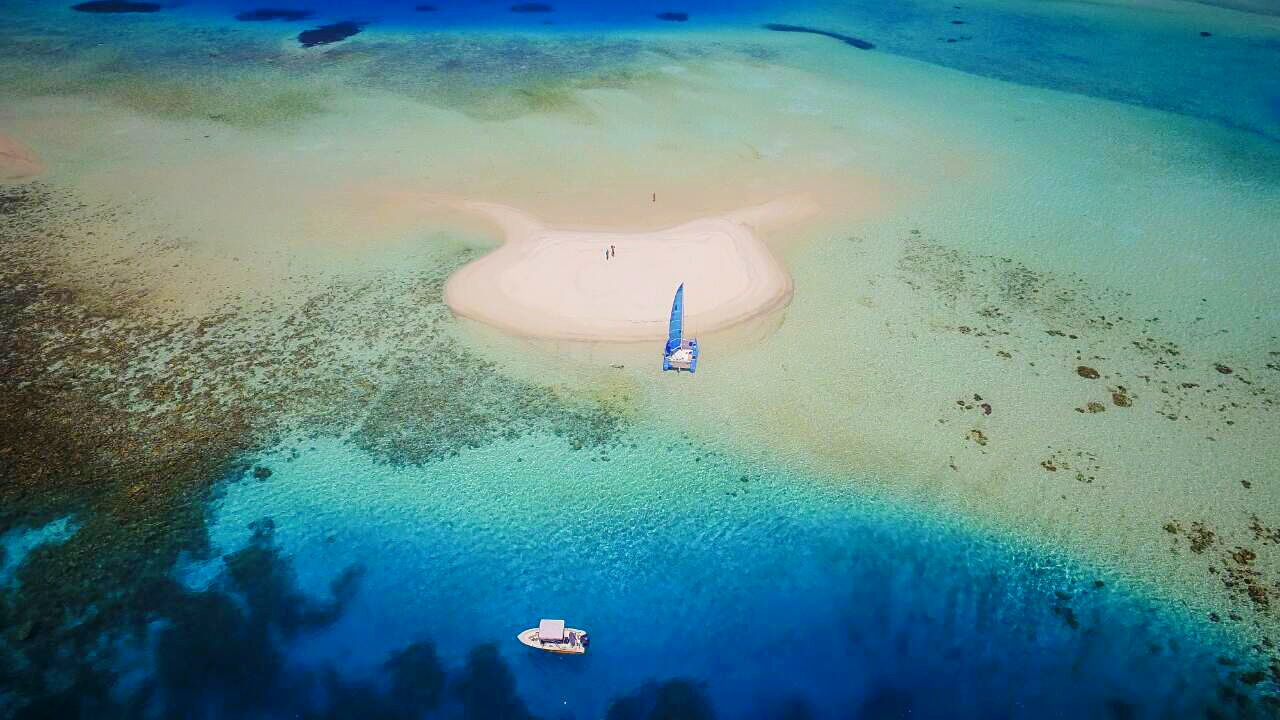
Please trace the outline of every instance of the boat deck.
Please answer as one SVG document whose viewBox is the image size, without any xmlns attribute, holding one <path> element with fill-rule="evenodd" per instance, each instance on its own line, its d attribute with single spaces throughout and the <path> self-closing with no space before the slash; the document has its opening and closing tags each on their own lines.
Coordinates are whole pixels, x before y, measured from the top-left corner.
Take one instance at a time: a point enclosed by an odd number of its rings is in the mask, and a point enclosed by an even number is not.
<svg viewBox="0 0 1280 720">
<path fill-rule="evenodd" d="M 537 627 L 522 632 L 517 636 L 520 642 L 530 647 L 548 652 L 563 654 L 583 654 L 587 651 L 580 639 L 587 635 L 584 631 L 572 628 L 565 628 L 565 637 L 575 639 L 571 642 L 567 639 L 563 642 L 555 643 L 541 641 Z"/>
</svg>

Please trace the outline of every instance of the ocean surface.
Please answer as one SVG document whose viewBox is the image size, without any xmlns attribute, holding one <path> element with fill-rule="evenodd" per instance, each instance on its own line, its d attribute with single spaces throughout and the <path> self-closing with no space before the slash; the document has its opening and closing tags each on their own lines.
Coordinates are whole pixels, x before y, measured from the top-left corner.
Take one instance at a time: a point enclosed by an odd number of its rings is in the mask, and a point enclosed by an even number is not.
<svg viewBox="0 0 1280 720">
<path fill-rule="evenodd" d="M 0 2 L 0 135 L 17 137 L 48 165 L 47 174 L 0 187 L 0 718 L 1262 718 L 1280 714 L 1280 486 L 1280 406 L 1280 7 L 1180 2 L 585 2 L 239 2 Z M 705 340 L 699 374 L 662 377 L 657 349 L 538 343 L 499 336 L 455 319 L 440 300 L 444 278 L 496 242 L 491 230 L 405 211 L 410 190 L 508 202 L 566 224 L 652 226 L 809 190 L 831 211 L 773 246 L 797 283 L 792 307 L 737 337 Z M 561 618 L 592 637 L 585 657 L 542 655 L 514 639 L 542 618 Z"/>
<path fill-rule="evenodd" d="M 315 603 L 331 602 L 333 581 L 357 567 L 359 586 L 332 624 L 292 640 L 280 655 L 294 673 L 319 673 L 336 666 L 367 683 L 381 682 L 386 660 L 409 641 L 432 642 L 446 672 L 459 673 L 482 642 L 496 643 L 515 684 L 493 690 L 510 694 L 537 716 L 601 717 L 624 695 L 682 697 L 663 717 L 1087 717 L 1151 712 L 1190 717 L 1211 706 L 1226 673 L 1206 640 L 1181 631 L 1175 619 L 1136 599 L 1115 581 L 1047 551 L 970 532 L 816 480 L 743 464 L 660 427 L 634 429 L 605 450 L 568 452 L 553 435 L 499 443 L 421 468 L 386 467 L 335 438 L 301 439 L 258 460 L 274 470 L 269 481 L 234 480 L 212 507 L 213 546 L 224 555 L 259 545 L 272 550 L 296 575 L 297 593 Z M 512 636 L 543 615 L 563 616 L 591 633 L 592 648 L 584 658 L 548 657 L 513 644 Z M 184 567 L 180 575 L 193 590 L 224 587 L 226 562 L 216 558 Z M 667 683 L 688 682 L 700 702 L 692 705 Z"/>
</svg>

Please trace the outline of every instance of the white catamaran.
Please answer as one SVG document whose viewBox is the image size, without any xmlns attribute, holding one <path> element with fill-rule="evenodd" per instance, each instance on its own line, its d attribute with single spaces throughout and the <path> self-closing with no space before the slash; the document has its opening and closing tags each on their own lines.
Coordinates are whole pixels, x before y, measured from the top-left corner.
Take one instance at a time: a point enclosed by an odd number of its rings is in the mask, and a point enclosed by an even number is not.
<svg viewBox="0 0 1280 720">
<path fill-rule="evenodd" d="M 687 370 L 691 373 L 696 372 L 699 356 L 699 346 L 696 338 L 683 338 L 684 314 L 683 282 L 677 289 L 674 297 L 669 324 L 669 336 L 665 347 L 663 359 L 663 370 Z"/>
<path fill-rule="evenodd" d="M 538 627 L 525 630 L 517 636 L 520 642 L 527 646 L 548 652 L 560 654 L 584 654 L 589 644 L 587 633 L 580 629 L 566 628 L 564 620 L 552 619 L 541 619 Z"/>
</svg>

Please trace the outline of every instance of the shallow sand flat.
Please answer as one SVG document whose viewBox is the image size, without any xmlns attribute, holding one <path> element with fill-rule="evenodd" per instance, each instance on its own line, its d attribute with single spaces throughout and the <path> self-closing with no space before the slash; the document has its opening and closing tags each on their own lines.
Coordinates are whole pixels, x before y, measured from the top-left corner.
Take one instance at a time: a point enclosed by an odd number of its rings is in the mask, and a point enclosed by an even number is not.
<svg viewBox="0 0 1280 720">
<path fill-rule="evenodd" d="M 445 300 L 456 314 L 522 335 L 541 338 L 623 342 L 666 337 L 672 295 L 678 285 L 685 284 L 687 333 L 713 332 L 784 307 L 791 297 L 791 280 L 758 235 L 771 226 L 800 219 L 818 209 L 808 198 L 793 198 L 651 232 L 584 231 L 550 228 L 514 208 L 486 203 L 466 203 L 463 207 L 489 216 L 501 225 L 506 240 L 501 248 L 460 269 L 445 287 Z"/>
<path fill-rule="evenodd" d="M 724 353 L 717 343 L 703 343 L 706 361 L 695 379 L 650 378 L 651 352 L 583 350 L 597 366 L 626 365 L 626 370 L 566 377 L 563 363 L 531 361 L 538 382 L 589 384 L 601 393 L 620 387 L 647 398 L 654 417 L 682 416 L 689 431 L 710 442 L 733 438 L 733 449 L 839 478 L 869 472 L 890 495 L 911 497 L 1005 531 L 1071 548 L 1210 622 L 1210 612 L 1251 642 L 1276 633 L 1275 594 L 1280 587 L 1280 556 L 1266 531 L 1269 516 L 1280 516 L 1280 495 L 1270 480 L 1280 467 L 1273 440 L 1280 425 L 1277 415 L 1275 285 L 1264 280 L 1280 263 L 1269 239 L 1280 225 L 1273 201 L 1276 179 L 1257 159 L 1275 157 L 1275 149 L 1216 126 L 1110 102 L 958 78 L 951 89 L 934 92 L 935 101 L 964 108 L 946 135 L 989 148 L 961 176 L 876 217 L 836 219 L 804 243 L 783 243 L 781 258 L 795 280 L 795 296 L 777 333 L 744 352 Z M 1241 570 L 1272 597 L 1265 605 L 1247 596 Z M 1233 163 L 1232 145 L 1257 151 L 1252 161 Z M 1092 381 L 1077 375 L 1077 365 L 1095 367 L 1102 377 Z M 510 368 L 519 365 L 518 350 L 498 350 Z M 1257 555 L 1244 566 L 1231 555 L 1238 547 Z"/>
<path fill-rule="evenodd" d="M 676 64 L 660 77 L 626 88 L 605 88 L 570 93 L 577 113 L 536 112 L 507 122 L 480 122 L 379 93 L 336 102 L 331 113 L 282 129 L 245 131 L 214 122 L 174 122 L 84 103 L 77 115 L 59 114 L 66 105 L 35 99 L 17 114 L 60 178 L 96 200 L 141 203 L 146 212 L 119 221 L 123 230 L 84 239 L 87 256 L 110 259 L 91 268 L 158 299 L 157 306 L 195 312 L 262 292 L 285 301 L 304 302 L 317 283 L 352 277 L 356 269 L 376 275 L 393 263 L 428 262 L 422 246 L 456 242 L 432 235 L 432 217 L 395 193 L 453 192 L 527 209 L 556 227 L 580 223 L 652 229 L 816 186 L 832 232 L 778 233 L 783 260 L 797 282 L 781 333 L 755 350 L 731 359 L 711 345 L 696 383 L 611 372 L 603 354 L 592 367 L 664 417 L 679 409 L 691 431 L 829 473 L 871 473 L 886 485 L 942 500 L 975 520 L 1058 541 L 1207 608 L 1221 608 L 1226 594 L 1204 568 L 1179 562 L 1160 523 L 1190 521 L 1192 511 L 1237 542 L 1250 540 L 1244 503 L 1274 509 L 1276 490 L 1257 480 L 1276 469 L 1274 415 L 1236 417 L 1230 441 L 1156 414 L 1161 389 L 1148 390 L 1126 380 L 1146 371 L 1130 354 L 1143 334 L 1113 337 L 1087 352 L 1122 359 L 1123 383 L 1139 394 L 1131 409 L 1110 407 L 1105 386 L 1088 396 L 1072 375 L 1074 347 L 1025 343 L 981 349 L 959 328 L 976 326 L 985 300 L 950 318 L 946 295 L 899 280 L 897 267 L 911 229 L 966 253 L 1012 257 L 1039 272 L 1071 271 L 1095 286 L 1134 293 L 1132 316 L 1145 319 L 1175 309 L 1184 322 L 1170 331 L 1202 339 L 1193 383 L 1217 373 L 1207 364 L 1221 343 L 1258 346 L 1275 332 L 1252 310 L 1276 298 L 1276 285 L 1255 281 L 1275 267 L 1272 172 L 1226 149 L 1238 137 L 1220 127 L 1209 132 L 1165 115 L 941 70 L 879 53 L 847 53 L 838 44 L 809 44 L 810 64 L 823 72 L 719 61 Z M 1059 449 L 1089 453 L 1104 467 L 1092 484 L 1038 464 Z M 885 187 L 907 199 L 846 212 Z M 559 388 L 579 381 L 559 365 L 536 378 Z M 151 253 L 144 240 L 157 234 L 179 243 L 173 252 Z M 986 283 L 959 264 L 949 272 L 961 288 Z M 997 349 L 1028 360 L 1011 371 Z M 1101 413 L 1075 413 L 1087 401 L 1109 406 Z M 1058 375 L 1044 383 L 1039 374 L 1051 359 Z M 984 416 L 973 393 L 996 408 Z M 980 446 L 969 432 L 980 429 L 989 442 Z"/>
<path fill-rule="evenodd" d="M 213 121 L 177 121 L 138 114 L 95 99 L 42 98 L 14 101 L 11 108 L 23 133 L 39 140 L 57 174 L 49 180 L 74 187 L 90 202 L 130 206 L 130 225 L 148 231 L 84 236 L 72 259 L 89 270 L 88 281 L 97 282 L 105 265 L 146 289 L 147 300 L 165 310 L 196 315 L 228 302 L 252 306 L 260 297 L 285 302 L 324 277 L 381 272 L 409 261 L 426 245 L 459 241 L 483 248 L 496 239 L 474 237 L 475 220 L 463 222 L 453 210 L 436 217 L 411 199 L 414 194 L 445 192 L 483 198 L 528 210 L 551 224 L 656 229 L 793 194 L 814 195 L 822 205 L 876 213 L 901 189 L 871 173 L 875 157 L 854 165 L 847 153 L 831 151 L 846 131 L 812 114 L 758 104 L 760 92 L 774 93 L 786 106 L 832 95 L 824 80 L 808 87 L 803 74 L 790 69 L 754 69 L 750 82 L 743 82 L 741 65 L 710 61 L 659 77 L 631 90 L 599 89 L 575 94 L 594 119 L 587 123 L 573 113 L 532 113 L 504 123 L 481 121 L 381 92 L 336 99 L 330 111 L 294 125 L 245 130 Z M 906 123 L 883 141 L 901 148 L 939 149 L 934 141 L 921 142 Z M 716 106 L 735 103 L 757 104 L 762 112 L 717 118 Z M 594 147 L 589 157 L 574 150 L 580 143 Z M 908 157 L 900 162 L 911 168 L 922 163 Z M 163 237 L 164 251 L 150 242 Z"/>
</svg>

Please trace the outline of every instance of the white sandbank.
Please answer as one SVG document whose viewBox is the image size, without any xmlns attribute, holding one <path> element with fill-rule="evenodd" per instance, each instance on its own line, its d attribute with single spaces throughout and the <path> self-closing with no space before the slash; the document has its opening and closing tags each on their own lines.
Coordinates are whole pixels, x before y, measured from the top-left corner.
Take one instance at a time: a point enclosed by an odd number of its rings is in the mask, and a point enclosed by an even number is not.
<svg viewBox="0 0 1280 720">
<path fill-rule="evenodd" d="M 44 167 L 34 152 L 17 141 L 0 133 L 0 181 L 22 179 L 44 173 Z"/>
<path fill-rule="evenodd" d="M 805 197 L 792 197 L 655 231 L 628 232 L 552 228 L 511 207 L 483 202 L 443 201 L 458 209 L 482 214 L 498 224 L 506 239 L 500 248 L 456 271 L 445 286 L 444 300 L 455 313 L 521 336 L 573 340 L 619 342 L 665 338 L 673 294 L 680 283 L 685 284 L 686 326 L 691 333 L 709 333 L 785 307 L 792 296 L 792 279 L 761 239 L 761 233 L 815 213 L 816 203 Z M 612 245 L 616 253 L 608 260 L 605 253 Z"/>
</svg>

